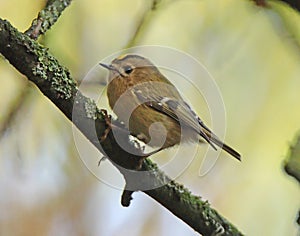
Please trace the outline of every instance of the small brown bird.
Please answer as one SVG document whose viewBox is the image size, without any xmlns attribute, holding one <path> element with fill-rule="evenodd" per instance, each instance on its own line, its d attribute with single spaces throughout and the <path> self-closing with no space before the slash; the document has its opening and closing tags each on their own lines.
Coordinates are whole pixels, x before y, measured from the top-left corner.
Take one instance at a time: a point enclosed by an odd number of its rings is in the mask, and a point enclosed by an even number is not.
<svg viewBox="0 0 300 236">
<path fill-rule="evenodd" d="M 203 139 L 216 149 L 215 144 L 237 159 L 241 160 L 240 154 L 230 147 L 222 142 L 203 122 L 191 108 L 183 99 L 174 85 L 160 72 L 156 66 L 147 59 L 139 55 L 131 54 L 127 54 L 114 59 L 110 65 L 101 63 L 99 64 L 109 70 L 109 82 L 107 92 L 109 104 L 120 121 L 123 121 L 133 135 L 144 142 L 153 147 L 160 147 L 159 150 L 167 148 L 183 142 L 201 142 Z"/>
</svg>

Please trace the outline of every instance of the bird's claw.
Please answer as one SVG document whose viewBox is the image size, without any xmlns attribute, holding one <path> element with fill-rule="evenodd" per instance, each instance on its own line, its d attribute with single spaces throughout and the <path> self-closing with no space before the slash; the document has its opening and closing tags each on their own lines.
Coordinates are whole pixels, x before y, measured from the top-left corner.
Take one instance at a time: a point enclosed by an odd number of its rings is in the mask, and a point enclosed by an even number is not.
<svg viewBox="0 0 300 236">
<path fill-rule="evenodd" d="M 100 139 L 100 142 L 103 142 L 107 137 L 109 133 L 112 129 L 111 119 L 111 115 L 108 115 L 107 111 L 105 109 L 101 109 L 101 113 L 103 114 L 105 122 L 106 128 L 103 133 Z"/>
</svg>

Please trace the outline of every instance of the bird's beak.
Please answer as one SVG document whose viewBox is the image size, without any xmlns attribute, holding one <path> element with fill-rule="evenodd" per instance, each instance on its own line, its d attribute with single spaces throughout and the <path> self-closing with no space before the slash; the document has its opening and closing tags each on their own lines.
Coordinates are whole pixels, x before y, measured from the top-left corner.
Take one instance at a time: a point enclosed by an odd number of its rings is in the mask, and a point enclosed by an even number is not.
<svg viewBox="0 0 300 236">
<path fill-rule="evenodd" d="M 105 68 L 109 70 L 109 71 L 113 71 L 118 72 L 118 70 L 114 67 L 112 65 L 108 65 L 103 63 L 100 63 L 98 64 Z"/>
<path fill-rule="evenodd" d="M 111 70 L 111 65 L 103 64 L 105 63 L 100 63 L 98 64 L 105 68 L 109 70 Z"/>
</svg>

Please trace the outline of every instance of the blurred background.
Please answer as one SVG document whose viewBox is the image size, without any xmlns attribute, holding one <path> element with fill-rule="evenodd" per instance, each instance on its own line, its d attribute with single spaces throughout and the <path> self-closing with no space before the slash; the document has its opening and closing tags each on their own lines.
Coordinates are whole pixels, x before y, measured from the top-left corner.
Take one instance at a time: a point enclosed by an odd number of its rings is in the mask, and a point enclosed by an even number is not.
<svg viewBox="0 0 300 236">
<path fill-rule="evenodd" d="M 226 141 L 242 153 L 243 159 L 240 164 L 222 152 L 213 169 L 203 176 L 198 173 L 203 155 L 200 150 L 199 158 L 194 158 L 189 166 L 176 180 L 190 189 L 193 193 L 201 196 L 246 235 L 297 235 L 298 229 L 295 220 L 300 205 L 299 184 L 283 172 L 283 164 L 291 144 L 299 129 L 300 111 L 299 107 L 300 69 L 300 18 L 298 13 L 287 6 L 276 2 L 270 2 L 270 8 L 257 7 L 252 1 L 228 0 L 192 0 L 160 0 L 155 10 L 151 12 L 152 0 L 100 1 L 87 0 L 74 2 L 63 13 L 58 22 L 40 40 L 61 63 L 70 69 L 72 76 L 80 82 L 93 67 L 102 59 L 129 46 L 150 44 L 172 47 L 184 51 L 203 63 L 216 81 L 226 107 Z M 96 167 L 101 156 L 84 137 L 79 134 L 59 110 L 31 83 L 5 60 L 0 59 L 1 98 L 0 103 L 0 235 L 150 235 L 198 235 L 190 227 L 143 193 L 134 193 L 130 208 L 123 208 L 120 203 L 122 190 L 96 178 L 82 161 L 78 145 L 85 150 L 85 157 Z M 22 32 L 27 29 L 45 2 L 28 0 L 0 0 L 0 17 L 8 20 Z M 120 175 L 107 160 L 98 170 L 105 172 L 106 178 L 123 183 Z M 88 91 L 101 91 L 101 85 L 91 83 L 91 87 L 84 87 Z M 196 98 L 188 98 L 200 115 L 201 109 Z M 166 150 L 158 155 L 167 159 L 172 150 Z M 107 73 L 103 69 L 98 78 L 101 82 Z M 188 94 L 188 88 L 180 85 L 181 93 Z M 101 100 L 101 107 L 105 106 L 106 101 Z M 153 157 L 154 161 L 159 162 L 160 158 Z M 74 132 L 78 140 L 74 142 Z"/>
</svg>

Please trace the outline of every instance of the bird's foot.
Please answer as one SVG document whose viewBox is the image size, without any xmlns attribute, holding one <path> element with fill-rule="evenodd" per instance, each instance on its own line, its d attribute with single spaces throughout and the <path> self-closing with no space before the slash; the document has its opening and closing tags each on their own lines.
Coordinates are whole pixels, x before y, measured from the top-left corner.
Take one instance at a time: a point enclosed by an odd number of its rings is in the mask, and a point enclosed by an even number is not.
<svg viewBox="0 0 300 236">
<path fill-rule="evenodd" d="M 111 115 L 108 115 L 107 111 L 105 109 L 101 109 L 101 113 L 103 114 L 105 122 L 106 128 L 103 133 L 100 139 L 100 142 L 103 142 L 107 137 L 110 131 L 112 130 Z"/>
</svg>

